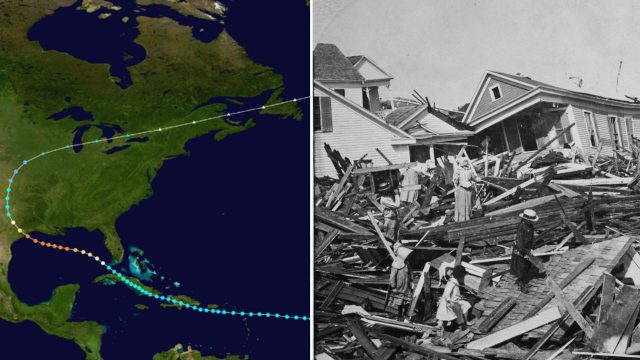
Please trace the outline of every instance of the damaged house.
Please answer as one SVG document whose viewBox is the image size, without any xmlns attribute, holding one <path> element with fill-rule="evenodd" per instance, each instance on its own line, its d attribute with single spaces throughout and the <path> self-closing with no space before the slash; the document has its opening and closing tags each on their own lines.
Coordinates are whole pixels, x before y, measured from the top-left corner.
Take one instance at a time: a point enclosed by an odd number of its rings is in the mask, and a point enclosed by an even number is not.
<svg viewBox="0 0 640 360">
<path fill-rule="evenodd" d="M 446 153 L 448 146 L 457 146 L 466 144 L 466 139 L 473 134 L 472 129 L 456 120 L 462 117 L 462 113 L 440 110 L 425 104 L 394 109 L 382 109 L 379 87 L 389 88 L 392 77 L 367 56 L 356 56 L 346 57 L 335 44 L 318 44 L 314 50 L 314 91 L 313 95 L 314 165 L 314 172 L 317 177 L 336 175 L 336 166 L 334 161 L 328 153 L 335 149 L 340 151 L 339 157 L 352 161 L 363 160 L 374 166 L 408 163 L 412 161 L 432 159 Z M 395 102 L 389 101 L 392 107 Z"/>
<path fill-rule="evenodd" d="M 521 75 L 512 75 L 494 71 L 486 71 L 473 96 L 462 122 L 473 127 L 477 133 L 471 143 L 478 145 L 489 136 L 489 152 L 496 154 L 506 151 L 519 152 L 535 151 L 546 146 L 553 148 L 576 146 L 586 156 L 598 154 L 611 155 L 615 152 L 627 152 L 631 150 L 632 136 L 640 137 L 640 104 L 569 90 L 543 83 Z"/>
</svg>

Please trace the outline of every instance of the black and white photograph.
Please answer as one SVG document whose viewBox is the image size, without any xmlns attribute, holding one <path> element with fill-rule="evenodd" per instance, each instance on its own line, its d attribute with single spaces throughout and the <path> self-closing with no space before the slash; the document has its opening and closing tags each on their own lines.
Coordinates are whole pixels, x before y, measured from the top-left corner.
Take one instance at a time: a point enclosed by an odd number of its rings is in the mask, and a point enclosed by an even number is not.
<svg viewBox="0 0 640 360">
<path fill-rule="evenodd" d="M 313 0 L 312 9 L 313 282 L 313 355 L 316 360 L 374 359 L 523 360 L 640 358 L 640 87 L 640 1 L 557 1 Z"/>
</svg>

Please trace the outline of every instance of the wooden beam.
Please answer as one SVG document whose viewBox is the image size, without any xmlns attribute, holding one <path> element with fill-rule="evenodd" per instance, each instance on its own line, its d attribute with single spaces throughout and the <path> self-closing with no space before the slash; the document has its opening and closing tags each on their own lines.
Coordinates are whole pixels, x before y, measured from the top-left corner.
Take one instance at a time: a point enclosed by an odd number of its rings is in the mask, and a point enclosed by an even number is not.
<svg viewBox="0 0 640 360">
<path fill-rule="evenodd" d="M 580 327 L 588 338 L 592 338 L 594 333 L 593 329 L 585 319 L 576 309 L 572 303 L 567 300 L 558 284 L 554 282 L 551 278 L 547 277 L 546 282 L 548 286 L 554 294 L 556 298 L 564 309 L 569 313 L 574 320 Z"/>
<path fill-rule="evenodd" d="M 535 175 L 534 177 L 503 193 L 491 199 L 484 203 L 485 206 L 496 202 L 516 192 L 519 188 L 523 189 L 528 186 L 535 183 L 537 181 Z"/>
<path fill-rule="evenodd" d="M 334 230 L 327 234 L 320 245 L 315 249 L 315 258 L 317 258 L 331 243 L 338 235 L 340 232 L 336 229 L 332 229 Z"/>
<path fill-rule="evenodd" d="M 387 160 L 388 165 L 392 165 L 393 164 L 384 154 L 379 148 L 376 148 L 376 150 L 381 156 L 386 162 Z"/>
<path fill-rule="evenodd" d="M 614 277 L 608 273 L 604 273 L 604 274 L 600 306 L 597 318 L 597 325 L 601 325 L 605 318 L 614 301 L 614 296 L 615 284 Z"/>
<path fill-rule="evenodd" d="M 554 195 L 549 195 L 525 201 L 524 202 L 507 207 L 493 211 L 484 215 L 485 217 L 489 216 L 500 215 L 513 212 L 520 211 L 542 205 L 554 199 Z"/>
<path fill-rule="evenodd" d="M 473 349 L 480 350 L 498 345 L 518 336 L 554 321 L 560 318 L 561 316 L 559 309 L 555 306 L 541 312 L 536 316 L 513 325 L 491 334 L 487 336 L 469 343 L 465 346 L 469 349 Z"/>
<path fill-rule="evenodd" d="M 562 180 L 552 180 L 551 183 L 563 185 L 569 185 L 588 186 L 592 185 L 595 186 L 618 185 L 627 185 L 632 179 L 632 177 L 622 177 L 620 178 L 600 178 L 584 179 Z"/>
<path fill-rule="evenodd" d="M 410 320 L 413 315 L 415 308 L 421 293 L 425 284 L 425 280 L 429 277 L 429 282 L 428 286 L 431 287 L 429 275 L 428 273 L 430 268 L 430 263 L 426 262 L 422 271 L 417 285 L 415 289 L 408 313 L 407 315 Z"/>
<path fill-rule="evenodd" d="M 412 167 L 417 165 L 419 163 L 417 162 L 409 162 L 411 163 L 396 164 L 383 166 L 363 168 L 356 169 L 352 172 L 354 175 L 363 174 L 382 171 L 394 170 Z"/>
<path fill-rule="evenodd" d="M 628 347 L 631 339 L 632 332 L 634 328 L 635 324 L 636 318 L 637 320 L 639 307 L 637 307 L 634 313 L 627 324 L 627 325 L 618 344 L 613 352 L 617 354 L 625 354 Z"/>
<path fill-rule="evenodd" d="M 586 269 L 595 261 L 595 257 L 587 257 L 580 262 L 560 283 L 559 286 L 562 289 L 567 286 Z M 550 292 L 523 318 L 526 319 L 534 315 L 543 308 L 546 304 L 552 300 L 554 296 L 554 292 Z"/>
<path fill-rule="evenodd" d="M 416 344 L 397 338 L 387 334 L 379 333 L 375 333 L 376 337 L 396 344 L 407 350 L 431 357 L 435 355 L 437 359 L 452 360 L 460 360 L 457 358 L 438 351 L 436 351 L 424 346 L 420 346 Z"/>
<path fill-rule="evenodd" d="M 526 164 L 557 139 L 562 136 L 570 129 L 576 124 L 572 123 L 559 134 L 552 139 L 550 140 L 546 143 L 539 149 L 533 154 L 530 156 L 524 161 L 520 162 L 520 164 L 512 171 L 516 172 L 523 166 Z"/>
<path fill-rule="evenodd" d="M 478 332 L 486 334 L 516 305 L 516 298 L 510 297 L 506 299 L 492 311 L 490 315 L 481 322 L 478 326 Z"/>
<path fill-rule="evenodd" d="M 628 324 L 640 303 L 640 290 L 634 288 L 629 286 L 623 286 L 621 291 L 614 303 L 608 311 L 604 320 L 598 328 L 588 344 L 594 351 L 602 352 L 613 353 L 616 348 L 626 329 Z"/>
<path fill-rule="evenodd" d="M 465 240 L 464 236 L 462 237 L 461 237 L 458 243 L 458 245 L 456 255 L 454 266 L 460 265 L 462 262 L 462 258 Z"/>
<path fill-rule="evenodd" d="M 395 260 L 396 257 L 393 251 L 390 246 L 388 241 L 386 241 L 384 236 L 377 224 L 375 220 L 371 211 L 368 211 L 368 216 L 370 221 L 375 229 L 380 241 L 381 241 L 383 245 L 387 250 L 391 258 Z"/>
<path fill-rule="evenodd" d="M 381 360 L 377 353 L 377 349 L 371 340 L 366 334 L 364 330 L 360 324 L 358 320 L 351 316 L 347 316 L 346 319 L 347 326 L 358 342 L 369 356 L 375 360 Z"/>
</svg>

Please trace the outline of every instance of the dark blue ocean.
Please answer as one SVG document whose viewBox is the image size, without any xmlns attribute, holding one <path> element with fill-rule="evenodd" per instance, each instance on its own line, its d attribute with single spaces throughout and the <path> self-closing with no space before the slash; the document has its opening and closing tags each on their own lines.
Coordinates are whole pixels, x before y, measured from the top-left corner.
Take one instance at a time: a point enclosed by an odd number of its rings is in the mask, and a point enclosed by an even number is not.
<svg viewBox="0 0 640 360">
<path fill-rule="evenodd" d="M 209 135 L 191 140 L 185 146 L 189 154 L 166 161 L 152 183 L 154 196 L 135 205 L 118 219 L 116 226 L 127 252 L 125 260 L 116 267 L 124 273 L 150 278 L 146 283 L 170 294 L 185 294 L 205 304 L 214 304 L 227 309 L 309 315 L 309 123 L 308 102 L 299 104 L 305 115 L 302 121 L 271 116 L 254 116 L 255 127 L 217 142 Z M 156 302 L 141 297 L 122 285 L 93 284 L 94 277 L 102 274 L 102 268 L 85 258 L 49 251 L 34 251 L 28 241 L 21 239 L 13 245 L 9 276 L 13 289 L 22 301 L 33 304 L 49 300 L 55 286 L 78 282 L 81 286 L 73 311 L 72 321 L 93 320 L 105 325 L 102 354 L 105 359 L 151 359 L 152 355 L 181 343 L 211 355 L 248 354 L 252 359 L 307 358 L 309 353 L 310 322 L 274 319 L 229 317 L 161 307 Z M 246 50 L 254 61 L 269 66 L 284 76 L 284 99 L 307 96 L 309 92 L 309 11 L 303 0 L 270 2 L 229 1 L 224 27 Z M 72 7 L 57 12 L 35 24 L 29 35 L 46 49 L 62 51 L 87 61 L 111 64 L 112 75 L 119 76 L 121 88 L 130 85 L 126 67 L 143 59 L 146 51 L 133 45 L 137 30 L 118 23 L 105 31 Z M 83 353 L 71 342 L 47 335 L 31 323 L 13 324 L 0 322 L 0 335 L 5 343 L 34 345 L 49 349 L 46 354 L 68 359 L 84 359 Z M 141 8 L 130 1 L 112 1 L 129 12 L 141 11 L 150 16 L 168 16 L 193 27 L 194 36 L 201 41 L 212 41 L 223 27 L 176 14 L 161 6 Z M 39 238 L 88 248 L 102 256 L 106 256 L 101 233 L 81 229 L 68 229 L 63 236 L 52 237 L 42 233 Z M 78 24 L 95 27 L 105 45 L 121 55 L 114 56 L 101 50 L 81 49 L 82 40 L 74 30 Z M 245 104 L 237 108 L 260 105 L 269 94 L 253 99 L 241 99 Z M 147 304 L 148 310 L 137 310 L 135 304 Z M 24 349 L 16 345 L 15 354 L 24 354 Z M 124 64 L 122 54 L 130 54 Z M 130 268 L 130 260 L 139 267 Z"/>
</svg>

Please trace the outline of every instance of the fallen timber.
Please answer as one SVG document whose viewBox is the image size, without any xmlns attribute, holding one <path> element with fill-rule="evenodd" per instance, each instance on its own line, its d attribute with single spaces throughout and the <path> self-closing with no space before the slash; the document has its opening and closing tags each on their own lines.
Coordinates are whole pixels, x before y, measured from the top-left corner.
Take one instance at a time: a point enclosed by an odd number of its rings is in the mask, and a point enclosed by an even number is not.
<svg viewBox="0 0 640 360">
<path fill-rule="evenodd" d="M 315 179 L 320 186 L 315 217 L 315 322 L 317 359 L 491 359 L 570 359 L 576 354 L 595 354 L 599 357 L 629 357 L 640 352 L 640 302 L 633 302 L 635 288 L 640 288 L 640 237 L 640 201 L 635 160 L 599 154 L 595 159 L 584 154 L 568 159 L 565 163 L 532 169 L 529 163 L 546 155 L 542 152 L 526 164 L 505 154 L 479 159 L 478 167 L 489 166 L 488 173 L 504 176 L 482 178 L 477 195 L 479 201 L 469 221 L 453 222 L 445 212 L 454 208 L 451 182 L 427 182 L 401 187 L 418 193 L 416 198 L 398 206 L 399 240 L 410 253 L 405 259 L 411 275 L 410 312 L 399 309 L 389 286 L 391 258 L 379 235 L 391 241 L 389 235 L 375 230 L 383 224 L 379 194 L 368 179 L 378 173 L 401 172 L 416 164 L 393 164 L 363 168 L 345 163 L 337 180 Z M 522 210 L 533 208 L 540 218 L 535 224 L 535 253 L 545 270 L 530 281 L 527 293 L 521 292 L 509 270 L 511 250 Z M 464 330 L 452 323 L 438 331 L 435 316 L 446 281 L 439 278 L 439 269 L 446 264 L 460 262 L 467 271 L 461 286 L 462 295 L 471 302 L 471 327 Z M 346 305 L 361 307 L 364 314 L 341 314 Z M 511 164 L 525 177 L 518 179 L 512 177 Z M 551 166 L 556 172 L 553 178 L 541 176 Z M 534 175 L 539 175 L 523 189 L 518 187 Z M 437 164 L 451 164 L 444 159 Z M 448 169 L 441 176 L 451 176 Z"/>
</svg>

